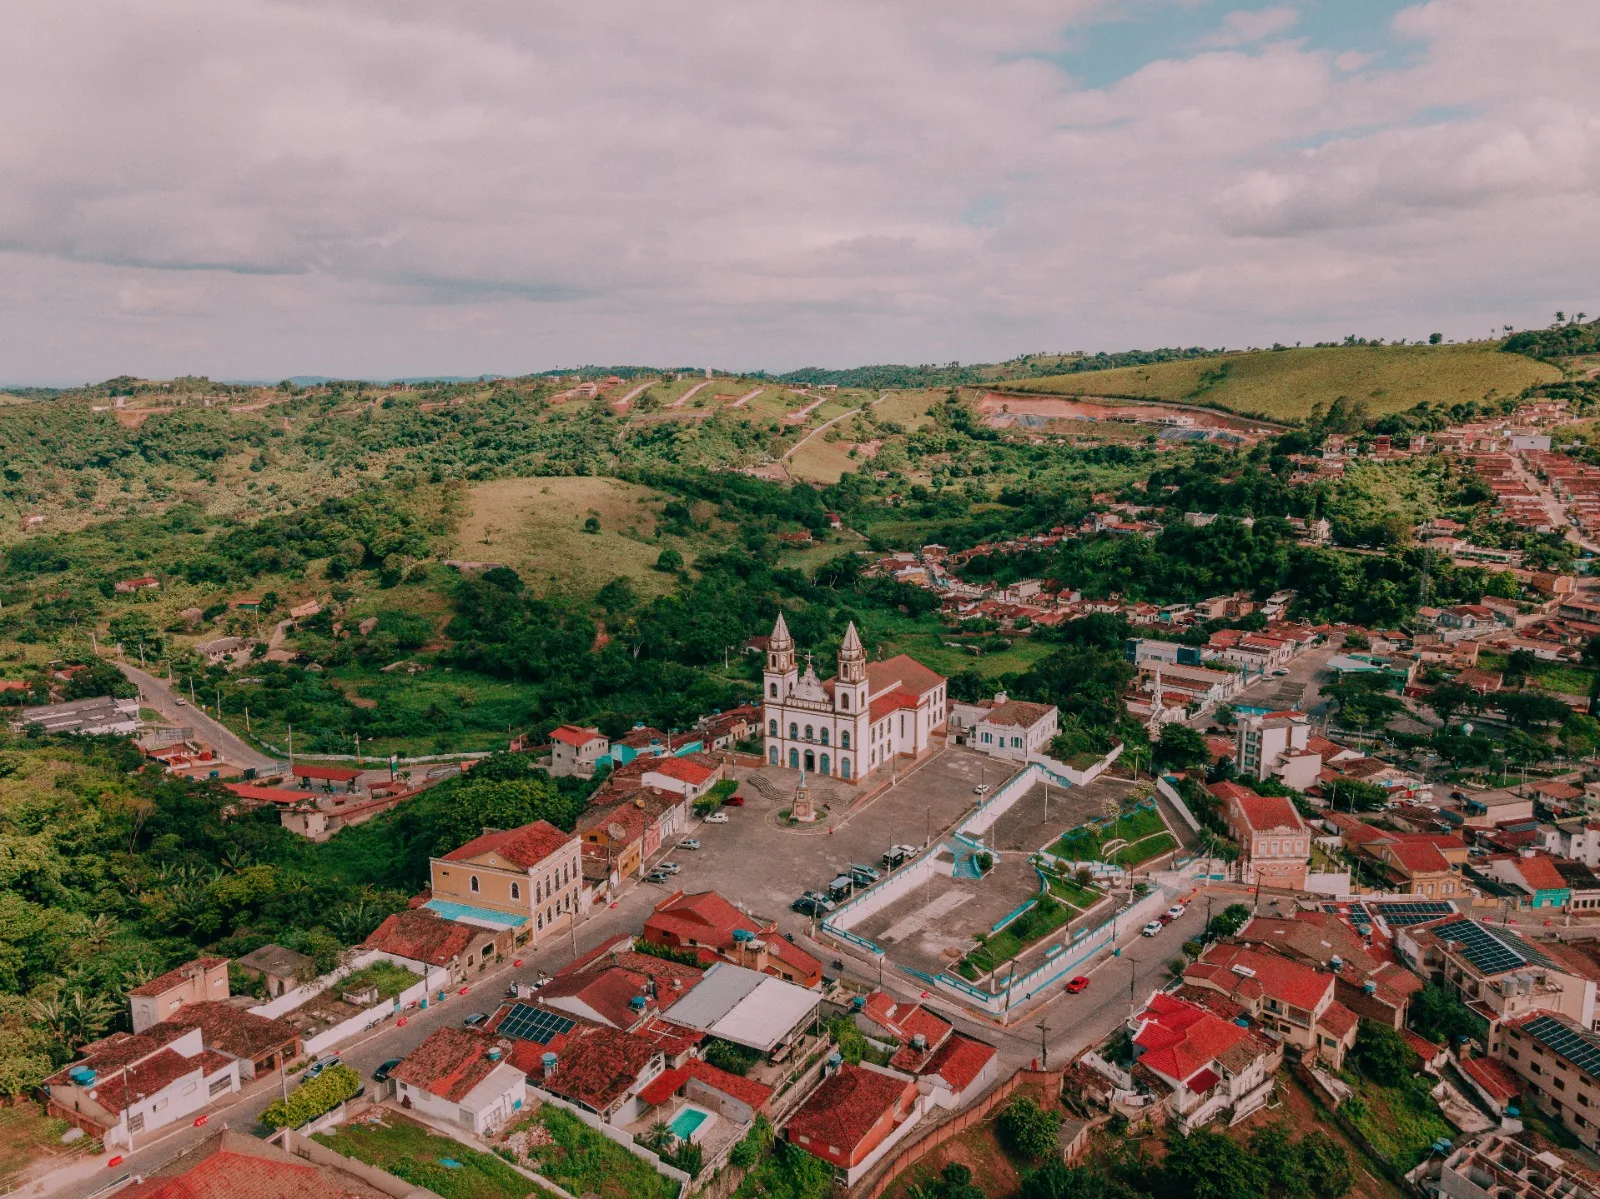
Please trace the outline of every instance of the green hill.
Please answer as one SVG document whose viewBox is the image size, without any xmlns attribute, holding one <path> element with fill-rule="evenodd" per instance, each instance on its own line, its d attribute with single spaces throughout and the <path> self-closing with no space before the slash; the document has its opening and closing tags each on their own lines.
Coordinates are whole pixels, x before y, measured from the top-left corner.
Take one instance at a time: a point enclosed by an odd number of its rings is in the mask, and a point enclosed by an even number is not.
<svg viewBox="0 0 1600 1199">
<path fill-rule="evenodd" d="M 1364 401 L 1373 417 L 1410 408 L 1424 400 L 1436 406 L 1517 395 L 1527 386 L 1561 379 L 1559 368 L 1520 355 L 1502 352 L 1495 343 L 1461 345 L 1353 346 L 1256 351 L 1020 381 L 1006 385 L 1008 390 L 1053 394 L 1148 399 L 1209 404 L 1274 420 L 1303 421 L 1317 403 L 1326 408 L 1337 398 Z"/>
</svg>

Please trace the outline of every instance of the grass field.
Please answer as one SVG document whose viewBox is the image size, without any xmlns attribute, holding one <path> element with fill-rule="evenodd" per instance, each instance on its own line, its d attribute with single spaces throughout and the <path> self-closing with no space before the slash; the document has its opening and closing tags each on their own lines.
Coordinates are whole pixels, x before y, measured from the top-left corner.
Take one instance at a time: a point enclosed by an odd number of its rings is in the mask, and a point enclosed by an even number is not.
<svg viewBox="0 0 1600 1199">
<path fill-rule="evenodd" d="M 1277 420 L 1305 420 L 1315 403 L 1328 407 L 1337 397 L 1364 401 L 1373 416 L 1407 409 L 1424 400 L 1437 406 L 1514 395 L 1529 385 L 1560 379 L 1562 373 L 1553 366 L 1484 345 L 1308 348 L 1257 352 L 1050 377 L 1007 384 L 1011 390 L 1070 395 L 1125 397 L 1212 404 Z"/>
<path fill-rule="evenodd" d="M 871 409 L 874 420 L 891 422 L 901 425 L 908 433 L 932 423 L 929 411 L 934 405 L 942 402 L 946 393 L 942 391 L 893 392 Z"/>
<path fill-rule="evenodd" d="M 314 1134 L 314 1140 L 338 1153 L 376 1167 L 417 1186 L 423 1187 L 446 1199 L 523 1199 L 528 1195 L 554 1196 L 496 1157 L 472 1149 L 458 1141 L 431 1132 L 423 1126 L 392 1112 L 385 1112 L 383 1124 L 347 1124 L 325 1133 Z"/>
<path fill-rule="evenodd" d="M 849 453 L 852 443 L 848 441 L 828 442 L 820 435 L 806 442 L 786 463 L 788 471 L 794 478 L 829 485 L 837 483 L 842 475 L 856 469 L 865 459 L 849 457 Z"/>
<path fill-rule="evenodd" d="M 551 1105 L 544 1105 L 518 1126 L 540 1125 L 552 1135 L 552 1143 L 530 1149 L 535 1171 L 574 1195 L 595 1195 L 603 1199 L 670 1199 L 678 1193 L 678 1183 L 654 1170 L 650 1164 L 581 1122 L 575 1115 Z"/>
<path fill-rule="evenodd" d="M 672 579 L 652 569 L 662 549 L 672 546 L 692 563 L 695 547 L 683 539 L 667 538 L 651 544 L 663 498 L 647 488 L 601 477 L 539 477 L 494 480 L 472 487 L 469 509 L 461 524 L 454 553 L 462 559 L 502 561 L 518 571 L 533 590 L 574 589 L 591 591 L 618 576 L 629 577 L 641 591 L 654 594 L 669 589 Z M 584 532 L 584 523 L 590 515 L 597 515 L 602 527 L 598 535 Z"/>
<path fill-rule="evenodd" d="M 1548 691 L 1576 695 L 1587 695 L 1595 677 L 1595 672 L 1587 668 L 1563 663 L 1537 661 L 1529 675 L 1539 686 Z M 1480 669 L 1504 673 L 1508 666 L 1508 655 L 1481 654 L 1478 663 Z"/>
<path fill-rule="evenodd" d="M 39 1105 L 31 1102 L 21 1102 L 12 1107 L 0 1108 L 0 1185 L 5 1183 L 36 1160 L 66 1152 L 58 1139 L 69 1128 L 65 1121 L 47 1115 Z"/>
</svg>

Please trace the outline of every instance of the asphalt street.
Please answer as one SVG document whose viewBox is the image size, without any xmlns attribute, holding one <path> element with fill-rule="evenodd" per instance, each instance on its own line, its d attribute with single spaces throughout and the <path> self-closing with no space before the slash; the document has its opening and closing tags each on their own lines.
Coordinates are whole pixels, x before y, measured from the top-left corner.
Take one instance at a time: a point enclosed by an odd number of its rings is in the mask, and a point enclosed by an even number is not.
<svg viewBox="0 0 1600 1199">
<path fill-rule="evenodd" d="M 249 745 L 225 726 L 209 717 L 185 696 L 180 695 L 176 687 L 148 672 L 125 662 L 117 662 L 118 668 L 139 687 L 142 705 L 156 710 L 172 723 L 194 727 L 200 738 L 215 746 L 228 761 L 259 770 L 279 766 L 280 762 Z"/>
</svg>

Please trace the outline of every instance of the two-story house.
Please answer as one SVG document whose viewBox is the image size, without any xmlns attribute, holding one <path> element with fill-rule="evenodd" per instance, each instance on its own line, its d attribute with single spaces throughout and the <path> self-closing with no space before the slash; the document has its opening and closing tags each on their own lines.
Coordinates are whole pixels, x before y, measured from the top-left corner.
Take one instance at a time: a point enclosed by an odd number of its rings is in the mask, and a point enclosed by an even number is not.
<svg viewBox="0 0 1600 1199">
<path fill-rule="evenodd" d="M 541 820 L 510 830 L 487 832 L 449 853 L 430 860 L 432 897 L 425 906 L 449 919 L 515 929 L 516 944 L 536 944 L 567 929 L 578 916 L 582 881 L 579 838 Z"/>
<path fill-rule="evenodd" d="M 1262 796 L 1230 779 L 1210 786 L 1211 793 L 1222 802 L 1229 833 L 1241 847 L 1240 862 L 1243 881 L 1265 887 L 1289 890 L 1304 890 L 1311 848 L 1311 831 L 1290 800 L 1282 797 Z"/>
<path fill-rule="evenodd" d="M 1185 970 L 1183 977 L 1186 984 L 1218 992 L 1242 1007 L 1268 1035 L 1298 1047 L 1303 1053 L 1321 1057 L 1338 1070 L 1346 1053 L 1353 1045 L 1359 1019 L 1335 997 L 1335 976 L 1272 953 L 1233 943 L 1218 943 Z"/>
</svg>

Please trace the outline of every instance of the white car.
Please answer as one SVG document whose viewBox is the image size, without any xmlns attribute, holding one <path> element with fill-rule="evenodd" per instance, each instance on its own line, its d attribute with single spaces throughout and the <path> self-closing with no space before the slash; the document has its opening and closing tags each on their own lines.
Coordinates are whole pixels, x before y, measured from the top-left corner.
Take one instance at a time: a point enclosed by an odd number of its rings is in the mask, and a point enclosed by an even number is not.
<svg viewBox="0 0 1600 1199">
<path fill-rule="evenodd" d="M 670 861 L 664 861 L 659 863 L 655 869 L 669 875 L 675 875 L 681 873 L 681 864 Z"/>
<path fill-rule="evenodd" d="M 1185 911 L 1184 905 L 1180 904 L 1176 904 L 1166 910 L 1166 916 L 1170 919 L 1175 920 L 1181 917 Z"/>
<path fill-rule="evenodd" d="M 978 795 L 984 795 L 991 789 L 987 782 L 973 787 L 973 794 Z"/>
<path fill-rule="evenodd" d="M 701 844 L 698 838 L 685 838 L 679 842 L 677 848 L 681 850 L 697 850 L 701 848 Z"/>
<path fill-rule="evenodd" d="M 717 824 L 723 824 L 728 823 L 730 818 L 726 812 L 718 811 L 711 813 L 704 817 L 704 823 Z"/>
<path fill-rule="evenodd" d="M 1160 921 L 1152 921 L 1143 926 L 1140 934 L 1145 937 L 1155 937 L 1161 932 L 1164 926 Z"/>
</svg>

